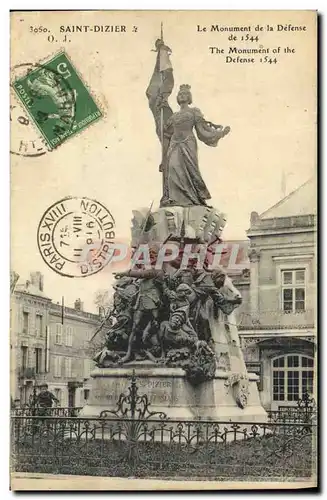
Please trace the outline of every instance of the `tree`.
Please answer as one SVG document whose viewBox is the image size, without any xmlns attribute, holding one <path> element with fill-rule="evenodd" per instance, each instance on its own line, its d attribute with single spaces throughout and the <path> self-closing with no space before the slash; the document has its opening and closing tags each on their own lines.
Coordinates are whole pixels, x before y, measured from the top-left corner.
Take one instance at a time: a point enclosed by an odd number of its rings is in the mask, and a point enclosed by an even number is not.
<svg viewBox="0 0 327 500">
<path fill-rule="evenodd" d="M 110 290 L 106 290 L 102 289 L 95 292 L 95 295 L 94 304 L 98 306 L 100 318 L 102 319 L 106 318 L 113 307 L 113 294 L 108 291 Z"/>
<path fill-rule="evenodd" d="M 95 292 L 94 304 L 98 307 L 100 319 L 101 323 L 94 333 L 89 342 L 89 345 L 87 350 L 87 354 L 92 358 L 96 355 L 95 354 L 101 350 L 105 344 L 105 335 L 110 325 L 110 314 L 113 309 L 113 294 L 106 290 L 102 289 Z"/>
</svg>

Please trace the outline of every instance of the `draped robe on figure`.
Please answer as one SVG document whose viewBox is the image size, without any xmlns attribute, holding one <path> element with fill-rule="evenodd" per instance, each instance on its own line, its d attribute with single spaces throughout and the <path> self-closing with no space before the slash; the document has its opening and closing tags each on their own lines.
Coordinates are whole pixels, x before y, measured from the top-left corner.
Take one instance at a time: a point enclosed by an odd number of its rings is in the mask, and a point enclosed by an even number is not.
<svg viewBox="0 0 327 500">
<path fill-rule="evenodd" d="M 163 197 L 161 202 L 162 206 L 166 204 L 181 206 L 204 205 L 206 200 L 211 198 L 210 194 L 200 172 L 198 163 L 197 144 L 193 129 L 195 128 L 198 139 L 209 146 L 217 146 L 219 139 L 223 136 L 221 128 L 217 128 L 205 120 L 199 108 L 187 108 L 176 113 L 172 111 L 168 103 L 168 98 L 172 91 L 174 84 L 173 72 L 169 57 L 169 48 L 163 45 L 158 52 L 155 68 L 146 93 L 149 102 L 149 106 L 155 119 L 156 131 L 163 148 L 163 160 L 161 166 L 163 173 Z"/>
</svg>

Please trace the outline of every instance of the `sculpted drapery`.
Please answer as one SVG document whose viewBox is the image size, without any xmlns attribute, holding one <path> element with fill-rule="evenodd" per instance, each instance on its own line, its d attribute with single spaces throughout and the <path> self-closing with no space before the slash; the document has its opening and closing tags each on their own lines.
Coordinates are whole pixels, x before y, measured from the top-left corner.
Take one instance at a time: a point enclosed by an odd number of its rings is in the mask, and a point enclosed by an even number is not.
<svg viewBox="0 0 327 500">
<path fill-rule="evenodd" d="M 205 120 L 200 110 L 190 106 L 192 99 L 189 85 L 181 85 L 177 97 L 177 101 L 180 106 L 180 110 L 174 114 L 168 103 L 168 98 L 172 91 L 174 83 L 172 66 L 169 59 L 170 49 L 159 40 L 155 43 L 158 54 L 154 71 L 146 93 L 149 101 L 149 105 L 155 120 L 157 134 L 162 144 L 162 162 L 160 168 L 163 173 L 163 196 L 161 200 L 161 206 L 174 205 L 180 206 L 205 205 L 207 200 L 211 198 L 210 194 L 199 170 L 196 138 L 194 134 L 194 129 L 199 140 L 209 146 L 215 147 L 220 139 L 226 135 L 230 129 L 219 125 L 215 125 Z"/>
</svg>

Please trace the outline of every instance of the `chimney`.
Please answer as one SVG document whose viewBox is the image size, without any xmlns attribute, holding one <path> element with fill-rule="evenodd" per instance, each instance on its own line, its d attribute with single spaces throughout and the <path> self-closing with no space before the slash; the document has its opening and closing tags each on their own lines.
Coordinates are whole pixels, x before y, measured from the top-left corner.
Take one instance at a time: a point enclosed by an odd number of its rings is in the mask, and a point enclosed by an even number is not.
<svg viewBox="0 0 327 500">
<path fill-rule="evenodd" d="M 257 212 L 253 211 L 251 213 L 250 220 L 250 224 L 251 226 L 256 224 L 260 219 L 259 214 Z"/>
<path fill-rule="evenodd" d="M 42 292 L 43 291 L 43 287 L 44 279 L 42 274 L 38 271 L 34 272 L 33 271 L 30 275 L 31 280 L 30 280 L 32 285 L 36 287 L 38 290 Z"/>
<path fill-rule="evenodd" d="M 83 303 L 80 298 L 79 298 L 75 300 L 74 306 L 75 310 L 79 311 L 83 311 Z"/>
</svg>

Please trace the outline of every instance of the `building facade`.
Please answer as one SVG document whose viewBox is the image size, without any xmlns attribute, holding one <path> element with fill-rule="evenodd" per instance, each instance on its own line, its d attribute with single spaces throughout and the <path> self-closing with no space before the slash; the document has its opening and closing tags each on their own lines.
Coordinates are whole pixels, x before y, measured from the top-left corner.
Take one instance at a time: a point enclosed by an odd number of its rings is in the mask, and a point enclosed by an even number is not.
<svg viewBox="0 0 327 500">
<path fill-rule="evenodd" d="M 244 290 L 247 297 L 239 314 L 239 327 L 242 346 L 248 370 L 257 373 L 260 378 L 259 388 L 262 405 L 267 409 L 277 409 L 281 407 L 294 406 L 297 400 L 302 398 L 305 393 L 315 394 L 315 378 L 314 380 L 316 341 L 316 218 L 315 183 L 311 179 L 261 215 L 255 212 L 251 213 L 251 225 L 247 233 L 249 240 L 250 277 L 248 291 Z"/>
<path fill-rule="evenodd" d="M 43 279 L 40 273 L 32 273 L 30 279 L 23 284 L 17 284 L 11 298 L 11 312 L 10 316 L 11 338 L 11 395 L 14 400 L 19 400 L 21 404 L 25 404 L 28 400 L 33 391 L 34 385 L 44 379 L 46 371 L 47 357 L 48 354 L 46 349 L 47 341 L 49 317 L 49 311 L 51 300 L 43 291 Z"/>
<path fill-rule="evenodd" d="M 88 398 L 90 387 L 90 374 L 95 364 L 89 357 L 89 342 L 97 328 L 99 324 L 99 318 L 97 315 L 83 311 L 83 303 L 78 299 L 74 303 L 74 308 L 66 307 L 54 303 L 50 304 L 49 319 L 50 343 L 50 361 L 49 370 L 47 378 L 49 388 L 56 396 L 60 401 L 59 406 L 66 407 L 74 407 L 84 406 Z"/>
<path fill-rule="evenodd" d="M 12 294 L 11 310 L 11 398 L 21 405 L 27 404 L 35 388 L 38 391 L 42 383 L 47 383 L 50 391 L 54 393 L 60 401 L 59 406 L 83 406 L 88 397 L 90 386 L 90 372 L 93 366 L 89 353 L 89 341 L 100 324 L 100 320 L 98 315 L 83 311 L 83 305 L 79 299 L 76 300 L 73 308 L 63 306 L 55 303 L 43 292 L 43 276 L 38 272 L 34 272 L 25 284 L 17 284 Z"/>
</svg>

